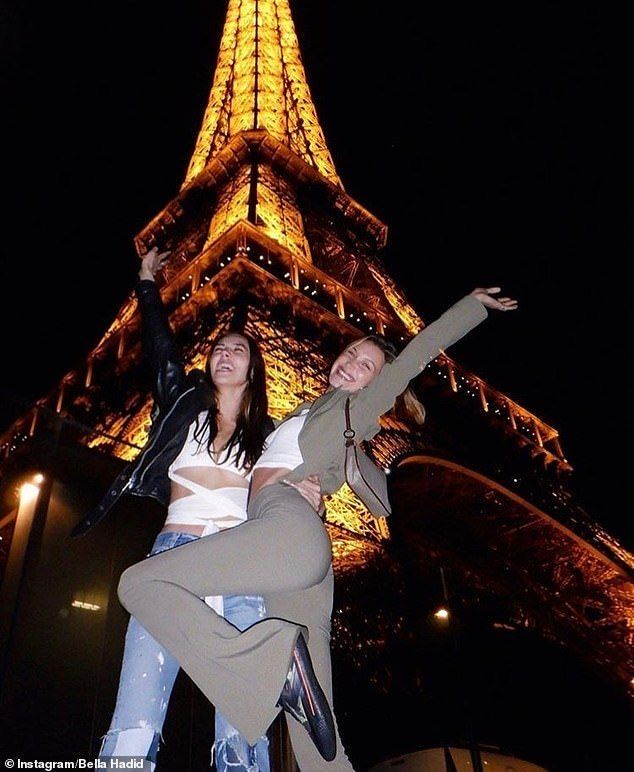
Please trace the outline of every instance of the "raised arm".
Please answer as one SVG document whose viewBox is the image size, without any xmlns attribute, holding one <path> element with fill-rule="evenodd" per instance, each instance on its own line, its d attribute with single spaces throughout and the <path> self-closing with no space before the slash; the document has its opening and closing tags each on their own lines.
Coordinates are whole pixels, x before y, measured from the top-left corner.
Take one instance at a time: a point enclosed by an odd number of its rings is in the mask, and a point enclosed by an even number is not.
<svg viewBox="0 0 634 772">
<path fill-rule="evenodd" d="M 162 408 L 170 404 L 180 391 L 185 375 L 178 348 L 175 343 L 173 336 L 155 279 L 155 275 L 163 266 L 168 257 L 168 252 L 160 253 L 153 247 L 142 259 L 136 290 L 142 322 L 142 346 L 143 356 L 151 370 L 155 403 L 157 407 Z"/>
<path fill-rule="evenodd" d="M 477 288 L 453 305 L 436 320 L 427 326 L 412 339 L 394 361 L 385 365 L 377 376 L 366 388 L 355 394 L 352 404 L 352 420 L 360 426 L 366 421 L 380 416 L 392 407 L 397 396 L 406 389 L 410 381 L 420 373 L 439 353 L 460 339 L 487 317 L 487 307 L 502 311 L 509 311 L 517 308 L 517 301 L 507 297 L 495 298 L 494 295 L 500 292 L 499 286 L 489 288 Z"/>
<path fill-rule="evenodd" d="M 475 297 L 487 307 L 504 312 L 518 309 L 518 301 L 507 296 L 495 297 L 495 295 L 501 291 L 501 287 L 492 287 L 488 288 L 475 288 L 469 295 Z"/>
</svg>

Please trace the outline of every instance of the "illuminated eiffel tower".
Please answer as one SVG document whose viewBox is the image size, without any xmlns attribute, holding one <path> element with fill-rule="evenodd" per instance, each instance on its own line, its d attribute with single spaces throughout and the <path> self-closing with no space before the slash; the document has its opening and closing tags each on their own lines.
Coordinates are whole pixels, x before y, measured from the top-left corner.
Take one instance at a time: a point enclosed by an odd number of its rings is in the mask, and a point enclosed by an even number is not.
<svg viewBox="0 0 634 772">
<path fill-rule="evenodd" d="M 201 366 L 209 337 L 237 318 L 262 345 L 267 365 L 271 412 L 276 418 L 325 389 L 328 364 L 344 343 L 364 333 L 379 331 L 399 344 L 424 326 L 422 319 L 390 277 L 378 254 L 387 242 L 387 227 L 345 192 L 326 144 L 307 85 L 288 0 L 230 0 L 210 98 L 182 189 L 134 239 L 139 255 L 154 246 L 173 252 L 158 281 L 170 320 L 189 367 Z M 394 518 L 413 564 L 451 565 L 468 600 L 485 598 L 494 604 L 490 616 L 506 627 L 529 627 L 573 650 L 626 689 L 633 683 L 634 604 L 633 557 L 577 507 L 566 487 L 571 468 L 562 451 L 557 431 L 443 353 L 418 381 L 431 418 L 422 433 L 393 418 L 383 420 L 383 431 L 371 444 L 376 459 L 390 471 Z M 135 456 L 147 437 L 151 396 L 139 380 L 140 332 L 136 301 L 131 295 L 81 369 L 71 372 L 0 438 L 6 481 L 10 483 L 40 439 L 54 428 L 95 453 L 126 460 Z M 343 583 L 366 570 L 394 572 L 390 527 L 371 518 L 346 487 L 327 504 L 337 574 Z M 343 599 L 334 620 L 334 647 L 365 651 L 357 657 L 370 670 L 379 690 L 387 688 L 377 669 L 389 670 L 390 633 L 406 624 L 403 613 L 380 610 L 370 619 L 349 621 L 358 611 L 353 591 Z M 16 510 L 0 517 L 4 545 L 10 543 L 16 520 Z"/>
</svg>

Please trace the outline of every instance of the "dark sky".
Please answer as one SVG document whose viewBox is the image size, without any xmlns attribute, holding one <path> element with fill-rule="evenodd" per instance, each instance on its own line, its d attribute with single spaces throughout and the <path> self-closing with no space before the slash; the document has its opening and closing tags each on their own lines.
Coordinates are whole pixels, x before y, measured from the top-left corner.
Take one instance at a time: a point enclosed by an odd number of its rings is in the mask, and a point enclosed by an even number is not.
<svg viewBox="0 0 634 772">
<path fill-rule="evenodd" d="M 626 358 L 622 308 L 628 292 L 616 272 L 615 254 L 607 251 L 608 194 L 621 158 L 613 139 L 611 43 L 606 21 L 596 10 L 541 0 L 531 4 L 445 3 L 370 3 L 359 0 L 297 0 L 292 7 L 311 89 L 331 152 L 348 193 L 388 224 L 391 236 L 383 260 L 426 321 L 476 285 L 500 284 L 521 302 L 520 312 L 495 317 L 452 351 L 459 361 L 560 430 L 581 503 L 632 547 L 634 532 L 622 496 L 615 449 L 626 415 L 620 363 Z M 95 345 L 129 291 L 137 268 L 131 237 L 177 192 L 191 154 L 209 91 L 227 3 L 198 0 L 164 7 L 146 0 L 106 3 L 2 4 L 0 19 L 3 179 L 0 331 L 3 347 L 0 422 L 4 427 L 19 405 L 45 393 Z"/>
</svg>

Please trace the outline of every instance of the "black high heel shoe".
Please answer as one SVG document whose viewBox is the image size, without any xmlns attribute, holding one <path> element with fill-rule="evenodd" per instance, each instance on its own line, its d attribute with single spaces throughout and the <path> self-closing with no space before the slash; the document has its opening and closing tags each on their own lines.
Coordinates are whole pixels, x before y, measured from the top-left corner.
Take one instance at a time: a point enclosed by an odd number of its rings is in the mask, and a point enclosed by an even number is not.
<svg viewBox="0 0 634 772">
<path fill-rule="evenodd" d="M 336 741 L 333 716 L 325 695 L 315 675 L 309 653 L 302 633 L 300 633 L 293 650 L 291 665 L 279 699 L 277 704 L 304 726 L 321 756 L 327 761 L 332 761 L 336 755 Z"/>
</svg>

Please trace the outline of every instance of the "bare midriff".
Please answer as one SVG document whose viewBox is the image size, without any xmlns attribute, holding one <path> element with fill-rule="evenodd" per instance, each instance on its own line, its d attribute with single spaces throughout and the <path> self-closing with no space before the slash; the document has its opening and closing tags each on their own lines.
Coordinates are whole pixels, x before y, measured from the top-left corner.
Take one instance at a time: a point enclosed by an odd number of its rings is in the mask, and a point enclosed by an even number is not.
<svg viewBox="0 0 634 772">
<path fill-rule="evenodd" d="M 179 475 L 208 489 L 212 490 L 229 487 L 235 487 L 248 488 L 248 482 L 244 477 L 228 471 L 206 467 L 193 467 L 191 468 L 183 468 L 178 470 Z M 162 532 L 182 532 L 202 536 L 204 525 L 196 524 L 176 523 L 164 525 Z M 170 502 L 183 498 L 194 495 L 188 488 L 172 480 Z"/>
<path fill-rule="evenodd" d="M 291 471 L 287 468 L 271 467 L 261 467 L 255 469 L 253 472 L 249 497 L 251 501 L 259 491 L 264 487 L 272 484 L 282 479 Z"/>
</svg>

